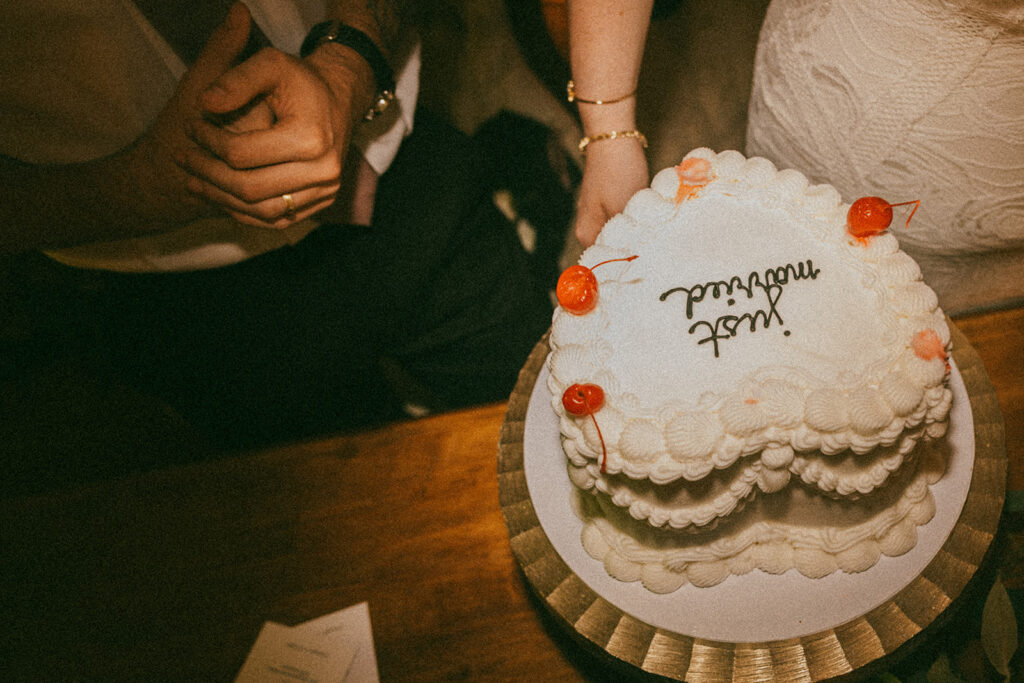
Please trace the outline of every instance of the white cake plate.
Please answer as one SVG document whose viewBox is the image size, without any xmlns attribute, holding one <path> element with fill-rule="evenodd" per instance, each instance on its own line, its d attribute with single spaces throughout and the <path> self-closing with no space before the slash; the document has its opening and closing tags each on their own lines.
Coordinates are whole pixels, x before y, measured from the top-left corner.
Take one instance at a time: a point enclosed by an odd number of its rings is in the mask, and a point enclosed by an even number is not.
<svg viewBox="0 0 1024 683">
<path fill-rule="evenodd" d="M 531 586 L 576 635 L 605 653 L 649 672 L 680 680 L 772 680 L 820 680 L 852 672 L 885 657 L 929 625 L 946 609 L 976 572 L 994 536 L 1005 493 L 1006 461 L 1001 419 L 994 392 L 977 355 L 951 323 L 954 346 L 951 381 L 953 400 L 948 437 L 952 452 L 945 476 L 931 488 L 937 504 L 935 518 L 918 530 L 918 544 L 904 556 L 883 558 L 870 570 L 855 574 L 837 572 L 822 579 L 808 579 L 794 570 L 778 576 L 755 571 L 704 589 L 688 585 L 666 595 L 653 594 L 637 582 L 626 584 L 610 577 L 601 563 L 587 555 L 579 541 L 583 523 L 573 509 L 573 498 L 579 494 L 569 480 L 546 380 L 547 340 L 538 344 L 524 368 L 510 402 L 499 448 L 499 487 L 514 554 Z"/>
</svg>

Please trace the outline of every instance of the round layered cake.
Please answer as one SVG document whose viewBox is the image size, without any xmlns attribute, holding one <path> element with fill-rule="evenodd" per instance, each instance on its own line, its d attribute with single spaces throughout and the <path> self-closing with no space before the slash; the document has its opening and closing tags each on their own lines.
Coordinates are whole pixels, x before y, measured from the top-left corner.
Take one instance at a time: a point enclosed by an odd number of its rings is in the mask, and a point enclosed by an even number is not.
<svg viewBox="0 0 1024 683">
<path fill-rule="evenodd" d="M 796 569 L 810 576 L 867 569 L 882 555 L 896 555 L 913 548 L 917 526 L 930 520 L 934 506 L 928 488 L 944 471 L 942 443 L 952 395 L 947 386 L 949 330 L 934 293 L 921 279 L 920 270 L 876 216 L 855 217 L 831 185 L 810 185 L 801 172 L 777 169 L 765 159 L 699 149 L 661 173 L 604 227 L 595 245 L 584 251 L 577 269 L 590 283 L 560 297 L 550 333 L 549 384 L 573 483 L 594 496 L 585 506 L 584 546 L 618 578 L 641 581 L 654 591 L 672 590 L 684 584 L 711 585 L 734 573 Z M 893 205 L 878 199 L 875 207 L 892 216 Z"/>
</svg>

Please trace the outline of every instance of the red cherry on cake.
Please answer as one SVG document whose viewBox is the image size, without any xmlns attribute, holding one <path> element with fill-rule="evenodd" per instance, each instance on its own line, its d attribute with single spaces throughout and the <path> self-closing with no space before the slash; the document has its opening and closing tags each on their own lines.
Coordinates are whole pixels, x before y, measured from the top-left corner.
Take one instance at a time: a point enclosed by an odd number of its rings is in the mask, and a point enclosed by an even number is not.
<svg viewBox="0 0 1024 683">
<path fill-rule="evenodd" d="M 562 400 L 563 406 L 568 413 L 577 417 L 589 415 L 595 426 L 602 448 L 601 472 L 605 474 L 607 463 L 607 451 L 601 430 L 594 415 L 604 404 L 604 393 L 602 388 L 598 385 L 590 383 L 577 383 L 569 386 L 563 393 Z"/>
<path fill-rule="evenodd" d="M 599 385 L 588 383 L 581 384 L 577 383 L 567 388 L 563 394 L 562 401 L 565 410 L 572 415 L 579 417 L 594 413 L 603 406 L 604 398 L 604 392 Z"/>
<path fill-rule="evenodd" d="M 598 282 L 592 271 L 597 268 L 607 263 L 623 261 L 630 262 L 638 257 L 636 255 L 626 258 L 610 259 L 597 264 L 591 268 L 580 265 L 574 265 L 564 270 L 560 276 L 556 285 L 556 297 L 563 309 L 575 315 L 584 315 L 595 308 L 598 298 Z"/>
<path fill-rule="evenodd" d="M 556 285 L 556 296 L 561 306 L 570 313 L 577 315 L 584 315 L 596 307 L 598 283 L 590 268 L 580 265 L 573 265 L 566 269 L 560 276 Z"/>
<path fill-rule="evenodd" d="M 860 198 L 853 202 L 848 211 L 847 220 L 847 231 L 853 236 L 859 239 L 865 239 L 885 231 L 891 223 L 893 216 L 892 208 L 911 204 L 915 205 L 906 222 L 907 226 L 920 204 L 920 200 L 916 200 L 892 204 L 877 196 L 867 196 Z"/>
</svg>

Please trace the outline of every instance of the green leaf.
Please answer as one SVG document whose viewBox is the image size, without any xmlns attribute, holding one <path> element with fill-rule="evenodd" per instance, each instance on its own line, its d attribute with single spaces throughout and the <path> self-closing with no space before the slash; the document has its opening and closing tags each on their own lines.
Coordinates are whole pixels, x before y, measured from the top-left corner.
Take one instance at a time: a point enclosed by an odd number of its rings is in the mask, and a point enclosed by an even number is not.
<svg viewBox="0 0 1024 683">
<path fill-rule="evenodd" d="M 930 683 L 964 683 L 963 679 L 959 678 L 953 671 L 948 656 L 942 653 L 935 661 L 929 669 L 926 675 L 926 680 Z"/>
<path fill-rule="evenodd" d="M 1010 675 L 1009 664 L 1018 646 L 1018 625 L 1010 598 L 1001 580 L 997 579 L 992 586 L 982 611 L 981 636 L 982 645 L 990 662 L 997 671 L 1008 679 Z"/>
</svg>

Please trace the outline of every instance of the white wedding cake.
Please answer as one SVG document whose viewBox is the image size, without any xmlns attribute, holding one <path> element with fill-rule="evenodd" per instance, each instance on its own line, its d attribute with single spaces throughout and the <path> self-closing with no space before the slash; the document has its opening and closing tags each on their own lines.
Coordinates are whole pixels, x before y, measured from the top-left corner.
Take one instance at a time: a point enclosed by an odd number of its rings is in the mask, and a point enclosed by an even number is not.
<svg viewBox="0 0 1024 683">
<path fill-rule="evenodd" d="M 676 167 L 664 170 L 604 227 L 597 241 L 563 277 L 550 335 L 549 382 L 572 482 L 585 493 L 583 545 L 616 579 L 641 582 L 653 592 L 669 592 L 683 585 L 709 586 L 756 569 L 777 574 L 794 568 L 808 577 L 867 570 L 883 555 L 896 556 L 915 546 L 917 527 L 931 520 L 935 506 L 929 488 L 945 471 L 943 437 L 952 396 L 947 386 L 949 329 L 932 290 L 922 282 L 920 269 L 878 221 L 878 209 L 892 215 L 892 205 L 875 197 L 875 215 L 857 219 L 831 185 L 810 185 L 801 172 L 777 169 L 764 159 L 698 148 Z"/>
</svg>

